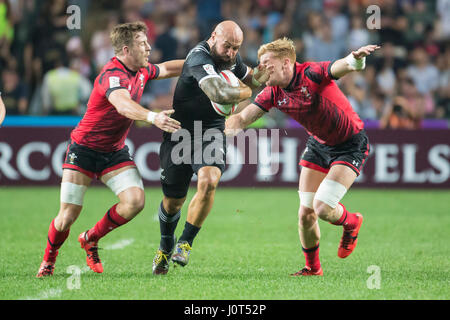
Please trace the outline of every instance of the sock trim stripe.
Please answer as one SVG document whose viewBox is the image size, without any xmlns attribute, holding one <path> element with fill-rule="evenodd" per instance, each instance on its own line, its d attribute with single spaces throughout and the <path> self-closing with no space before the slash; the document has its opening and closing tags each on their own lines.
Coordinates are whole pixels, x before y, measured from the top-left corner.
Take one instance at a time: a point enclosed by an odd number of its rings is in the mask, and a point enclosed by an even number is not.
<svg viewBox="0 0 450 320">
<path fill-rule="evenodd" d="M 345 216 L 341 223 L 342 224 L 344 224 L 345 220 L 346 222 L 347 216 L 347 210 L 345 210 L 344 214 L 345 212 Z"/>
<path fill-rule="evenodd" d="M 312 252 L 318 249 L 319 248 L 319 244 L 317 244 L 317 246 L 311 248 L 307 248 L 307 249 L 302 247 L 302 251 L 305 252 Z"/>
<path fill-rule="evenodd" d="M 64 242 L 59 243 L 55 243 L 55 244 L 51 242 L 50 238 L 48 236 L 48 242 L 50 245 L 50 246 L 54 247 L 61 246 Z"/>
<path fill-rule="evenodd" d="M 160 208 L 158 211 L 158 215 L 159 217 L 163 222 L 170 223 L 175 221 L 178 220 L 181 214 L 181 210 L 179 211 L 174 215 L 169 215 L 164 213 Z"/>
<path fill-rule="evenodd" d="M 108 210 L 107 215 L 107 216 L 110 221 L 118 226 L 122 225 L 121 224 L 112 219 L 111 215 L 110 214 L 110 210 Z"/>
</svg>

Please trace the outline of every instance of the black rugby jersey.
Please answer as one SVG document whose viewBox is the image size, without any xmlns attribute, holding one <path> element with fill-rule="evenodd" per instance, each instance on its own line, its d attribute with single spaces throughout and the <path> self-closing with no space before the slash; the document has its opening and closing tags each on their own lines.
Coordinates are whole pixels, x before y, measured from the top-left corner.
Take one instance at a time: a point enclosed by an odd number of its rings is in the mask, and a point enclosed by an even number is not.
<svg viewBox="0 0 450 320">
<path fill-rule="evenodd" d="M 181 127 L 193 132 L 194 128 L 194 121 L 202 121 L 202 129 L 204 131 L 210 128 L 224 129 L 225 118 L 216 113 L 212 106 L 209 98 L 198 85 L 204 80 L 213 77 L 219 77 L 218 73 L 221 71 L 214 61 L 210 53 L 210 47 L 206 41 L 202 41 L 190 51 L 186 58 L 182 71 L 177 83 L 173 100 L 173 108 L 175 111 L 172 117 L 181 123 Z M 236 56 L 235 64 L 229 68 L 241 81 L 247 74 L 247 67 L 238 53 Z M 170 134 L 164 132 L 164 137 L 170 139 Z"/>
</svg>

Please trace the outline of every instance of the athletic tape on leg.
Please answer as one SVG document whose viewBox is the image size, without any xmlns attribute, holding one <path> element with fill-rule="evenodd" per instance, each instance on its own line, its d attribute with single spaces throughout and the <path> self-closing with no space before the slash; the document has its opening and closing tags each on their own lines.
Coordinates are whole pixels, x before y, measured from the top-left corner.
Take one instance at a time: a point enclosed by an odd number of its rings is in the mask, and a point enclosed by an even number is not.
<svg viewBox="0 0 450 320">
<path fill-rule="evenodd" d="M 133 168 L 122 172 L 108 180 L 105 184 L 117 195 L 123 191 L 131 187 L 136 187 L 144 189 L 142 179 L 137 169 Z"/>
<path fill-rule="evenodd" d="M 83 204 L 84 195 L 87 189 L 87 186 L 75 184 L 70 182 L 62 182 L 61 184 L 60 197 L 60 201 L 64 203 L 74 204 L 77 205 L 82 206 Z"/>
<path fill-rule="evenodd" d="M 340 183 L 333 180 L 328 179 L 324 179 L 320 185 L 317 191 L 315 196 L 315 200 L 319 200 L 325 203 L 331 207 L 331 208 L 335 208 L 346 193 L 347 191 L 346 187 Z"/>
<path fill-rule="evenodd" d="M 301 205 L 308 208 L 313 209 L 313 201 L 316 193 L 312 192 L 303 192 L 299 190 L 298 192 L 299 194 L 300 201 L 300 205 Z"/>
</svg>

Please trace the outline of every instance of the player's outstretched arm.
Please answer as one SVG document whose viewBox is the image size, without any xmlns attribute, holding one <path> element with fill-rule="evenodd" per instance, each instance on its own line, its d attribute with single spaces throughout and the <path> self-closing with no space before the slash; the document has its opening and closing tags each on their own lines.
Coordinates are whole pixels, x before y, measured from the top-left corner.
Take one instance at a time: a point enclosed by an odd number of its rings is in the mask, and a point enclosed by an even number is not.
<svg viewBox="0 0 450 320">
<path fill-rule="evenodd" d="M 171 133 L 177 131 L 180 127 L 180 123 L 176 120 L 169 117 L 175 110 L 167 110 L 156 113 L 148 110 L 132 100 L 128 90 L 124 89 L 118 89 L 111 92 L 108 99 L 112 105 L 116 108 L 117 112 L 123 116 L 133 120 L 139 120 L 146 121 L 152 123 L 160 129 Z"/>
<path fill-rule="evenodd" d="M 332 64 L 331 69 L 331 75 L 335 78 L 339 78 L 353 71 L 359 71 L 365 69 L 365 58 L 369 55 L 376 50 L 377 50 L 381 47 L 377 45 L 368 45 L 362 47 L 355 51 L 353 51 L 346 57 L 342 59 L 337 60 Z"/>
<path fill-rule="evenodd" d="M 225 135 L 232 136 L 238 134 L 241 130 L 247 127 L 265 114 L 265 111 L 256 105 L 252 103 L 246 107 L 243 111 L 237 114 L 232 115 L 226 120 L 225 127 Z"/>
<path fill-rule="evenodd" d="M 157 78 L 155 79 L 163 79 L 180 76 L 185 60 L 183 59 L 181 60 L 173 60 L 167 61 L 156 65 L 159 67 L 159 74 Z"/>
<path fill-rule="evenodd" d="M 240 81 L 240 87 L 234 87 L 230 85 L 218 77 L 212 77 L 204 80 L 199 83 L 200 87 L 209 98 L 212 101 L 217 103 L 222 104 L 238 103 L 251 97 L 252 93 L 252 89 Z"/>
</svg>

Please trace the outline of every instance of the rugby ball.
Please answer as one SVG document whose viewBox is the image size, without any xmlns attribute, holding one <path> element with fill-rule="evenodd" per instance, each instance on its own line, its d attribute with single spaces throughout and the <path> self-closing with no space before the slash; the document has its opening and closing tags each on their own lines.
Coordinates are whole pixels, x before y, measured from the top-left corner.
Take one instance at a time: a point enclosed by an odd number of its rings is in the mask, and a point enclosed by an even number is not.
<svg viewBox="0 0 450 320">
<path fill-rule="evenodd" d="M 220 115 L 225 117 L 231 115 L 236 109 L 238 104 L 228 104 L 224 105 L 216 103 L 212 101 L 211 102 L 214 110 Z M 238 87 L 239 85 L 239 81 L 232 71 L 228 70 L 224 70 L 219 73 L 219 75 L 222 79 L 223 80 L 229 84 L 234 87 Z"/>
</svg>

